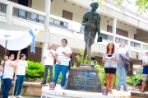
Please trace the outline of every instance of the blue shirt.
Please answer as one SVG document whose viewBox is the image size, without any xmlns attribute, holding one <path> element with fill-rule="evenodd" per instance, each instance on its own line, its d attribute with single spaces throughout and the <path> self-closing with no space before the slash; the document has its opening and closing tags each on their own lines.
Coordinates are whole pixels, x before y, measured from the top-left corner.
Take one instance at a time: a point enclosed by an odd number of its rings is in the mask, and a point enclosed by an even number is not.
<svg viewBox="0 0 148 98">
<path fill-rule="evenodd" d="M 148 66 L 144 66 L 143 69 L 142 74 L 148 74 Z"/>
<path fill-rule="evenodd" d="M 144 66 L 143 69 L 142 74 L 148 74 L 148 66 Z M 142 59 L 143 64 L 144 63 L 148 63 L 148 56 L 143 56 Z"/>
</svg>

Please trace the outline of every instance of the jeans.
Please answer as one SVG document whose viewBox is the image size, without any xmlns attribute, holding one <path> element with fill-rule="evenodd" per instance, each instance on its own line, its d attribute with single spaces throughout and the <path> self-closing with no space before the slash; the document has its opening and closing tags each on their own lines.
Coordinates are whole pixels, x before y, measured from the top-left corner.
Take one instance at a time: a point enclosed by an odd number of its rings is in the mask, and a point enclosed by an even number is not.
<svg viewBox="0 0 148 98">
<path fill-rule="evenodd" d="M 3 78 L 2 88 L 2 92 L 3 98 L 8 98 L 9 93 L 11 88 L 12 83 L 12 79 L 8 78 L 4 79 Z"/>
<path fill-rule="evenodd" d="M 2 76 L 0 76 L 0 86 L 1 88 L 2 80 Z"/>
<path fill-rule="evenodd" d="M 17 78 L 15 83 L 14 96 L 18 96 L 21 95 L 21 91 L 22 91 L 23 84 L 25 77 L 25 75 L 17 75 Z"/>
<path fill-rule="evenodd" d="M 49 82 L 53 82 L 53 66 L 49 65 L 45 65 L 44 74 L 44 78 L 43 82 L 47 83 L 46 82 L 48 74 L 48 70 L 50 70 L 50 78 Z"/>
<path fill-rule="evenodd" d="M 121 88 L 121 84 L 123 84 L 123 88 L 126 89 L 127 89 L 127 81 L 126 83 L 127 77 L 127 73 L 124 67 L 125 66 L 121 67 L 117 67 L 117 88 L 120 89 Z"/>
<path fill-rule="evenodd" d="M 66 75 L 68 68 L 68 66 L 57 64 L 55 66 L 55 72 L 54 81 L 55 85 L 56 85 L 60 72 L 62 72 L 62 78 L 61 83 L 61 87 L 64 87 L 65 85 Z"/>
</svg>

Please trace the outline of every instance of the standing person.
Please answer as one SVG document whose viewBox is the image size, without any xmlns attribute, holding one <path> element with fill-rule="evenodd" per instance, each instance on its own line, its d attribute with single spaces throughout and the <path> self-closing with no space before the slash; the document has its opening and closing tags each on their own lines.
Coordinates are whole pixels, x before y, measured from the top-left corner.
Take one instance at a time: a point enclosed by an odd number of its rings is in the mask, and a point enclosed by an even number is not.
<svg viewBox="0 0 148 98">
<path fill-rule="evenodd" d="M 26 69 L 28 66 L 26 59 L 26 55 L 25 54 L 21 54 L 20 56 L 20 60 L 18 59 L 19 60 L 15 62 L 17 62 L 16 67 L 16 79 L 14 91 L 14 96 L 21 97 L 21 93 L 23 84 L 25 77 L 26 73 Z"/>
<path fill-rule="evenodd" d="M 70 58 L 72 54 L 71 48 L 67 45 L 68 43 L 67 39 L 62 39 L 61 42 L 61 46 L 57 48 L 56 53 L 56 59 L 55 72 L 54 81 L 55 85 L 56 85 L 58 78 L 58 77 L 61 71 L 62 73 L 61 87 L 64 88 L 65 85 L 66 75 L 69 65 L 69 61 L 72 59 Z"/>
<path fill-rule="evenodd" d="M 3 98 L 8 98 L 9 92 L 11 88 L 13 76 L 14 75 L 14 71 L 15 65 L 16 67 L 14 60 L 13 62 L 14 58 L 14 54 L 10 54 L 8 57 L 8 59 L 5 63 L 4 68 L 3 79 L 2 88 L 2 92 Z"/>
<path fill-rule="evenodd" d="M 1 61 L 0 68 L 0 88 L 2 83 L 1 80 L 2 82 L 2 78 L 3 70 L 4 62 L 8 60 L 8 56 L 6 55 L 5 54 L 4 59 L 5 60 Z"/>
<path fill-rule="evenodd" d="M 141 88 L 141 92 L 144 92 L 146 85 L 146 83 L 148 79 L 148 52 L 145 52 L 145 54 L 142 59 L 142 63 L 143 69 L 142 73 L 143 75 Z"/>
<path fill-rule="evenodd" d="M 127 77 L 127 72 L 125 64 L 127 64 L 129 60 L 129 54 L 124 43 L 123 43 L 119 45 L 118 56 L 118 60 L 119 60 L 117 64 L 117 90 L 120 90 L 121 88 L 121 82 L 123 85 L 123 90 L 126 91 L 127 91 L 127 81 L 126 83 Z"/>
<path fill-rule="evenodd" d="M 44 61 L 44 79 L 41 84 L 46 84 L 46 82 L 48 75 L 48 70 L 50 70 L 50 78 L 49 82 L 53 82 L 53 69 L 55 58 L 55 50 L 53 50 L 53 45 L 48 45 L 48 48 L 45 52 L 43 57 Z"/>
<path fill-rule="evenodd" d="M 104 66 L 106 75 L 106 80 L 107 84 L 106 82 L 107 89 L 109 92 L 113 92 L 112 91 L 114 80 L 114 76 L 116 72 L 117 62 L 117 57 L 115 53 L 115 45 L 113 43 L 109 43 L 107 46 L 106 52 L 103 57 Z"/>
</svg>

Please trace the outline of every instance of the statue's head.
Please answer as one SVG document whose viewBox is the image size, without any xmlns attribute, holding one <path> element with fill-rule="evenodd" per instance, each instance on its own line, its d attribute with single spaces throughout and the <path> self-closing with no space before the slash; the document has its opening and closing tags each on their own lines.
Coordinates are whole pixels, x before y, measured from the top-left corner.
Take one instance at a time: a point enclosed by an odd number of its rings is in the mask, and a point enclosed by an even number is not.
<svg viewBox="0 0 148 98">
<path fill-rule="evenodd" d="M 99 6 L 98 2 L 94 2 L 90 4 L 90 5 L 92 9 L 90 10 L 95 11 L 96 11 L 96 10 Z"/>
</svg>

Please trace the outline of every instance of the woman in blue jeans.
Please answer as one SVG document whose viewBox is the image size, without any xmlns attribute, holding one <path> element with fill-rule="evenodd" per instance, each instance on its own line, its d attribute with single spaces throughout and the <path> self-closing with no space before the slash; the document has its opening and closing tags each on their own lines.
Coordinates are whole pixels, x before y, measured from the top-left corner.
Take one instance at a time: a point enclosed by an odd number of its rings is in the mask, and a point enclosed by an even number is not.
<svg viewBox="0 0 148 98">
<path fill-rule="evenodd" d="M 24 80 L 25 79 L 26 69 L 28 66 L 26 59 L 26 55 L 25 54 L 21 54 L 21 59 L 17 61 L 15 62 L 17 62 L 16 71 L 16 79 L 14 92 L 14 96 L 20 97 L 21 96 L 21 92 Z"/>
<path fill-rule="evenodd" d="M 125 65 L 129 59 L 129 54 L 125 46 L 125 44 L 121 44 L 119 47 L 121 48 L 118 50 L 118 56 L 117 71 L 117 90 L 120 90 L 121 89 L 121 85 L 123 85 L 123 90 L 126 91 L 127 91 L 127 81 L 126 83 L 127 77 L 127 72 L 125 66 Z"/>
</svg>

